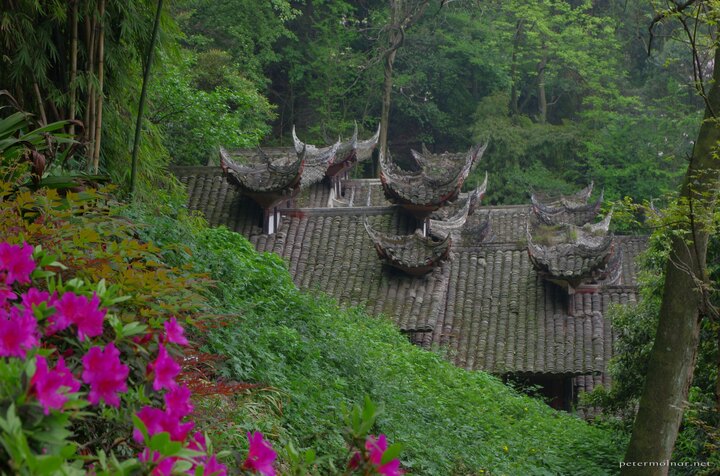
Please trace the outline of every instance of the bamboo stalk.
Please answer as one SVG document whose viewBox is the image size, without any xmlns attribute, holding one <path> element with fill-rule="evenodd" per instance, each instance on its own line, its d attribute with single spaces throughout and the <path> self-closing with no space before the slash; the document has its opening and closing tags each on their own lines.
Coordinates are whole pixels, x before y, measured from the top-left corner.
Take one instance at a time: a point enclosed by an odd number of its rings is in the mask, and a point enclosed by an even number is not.
<svg viewBox="0 0 720 476">
<path fill-rule="evenodd" d="M 97 18 L 92 11 L 92 20 L 86 21 L 86 29 L 88 41 L 88 68 L 87 73 L 88 85 L 87 102 L 85 118 L 86 128 L 86 142 L 88 143 L 87 168 L 89 172 L 92 166 L 92 157 L 94 156 L 95 116 L 95 88 L 92 78 L 95 72 L 95 63 L 96 33 Z"/>
<path fill-rule="evenodd" d="M 101 143 L 103 102 L 104 96 L 103 92 L 104 74 L 104 26 L 105 0 L 100 0 L 99 9 L 99 18 L 98 55 L 98 85 L 97 104 L 95 114 L 95 140 L 93 162 L 93 169 L 95 174 L 98 174 L 99 164 L 100 147 Z"/>
<path fill-rule="evenodd" d="M 70 91 L 70 99 L 69 120 L 75 121 L 76 111 L 77 89 L 76 85 L 77 73 L 77 61 L 78 39 L 78 4 L 79 0 L 73 0 L 71 23 L 72 36 L 71 43 L 71 56 Z M 70 134 L 74 136 L 75 132 L 75 126 L 72 122 L 69 129 Z"/>
<path fill-rule="evenodd" d="M 161 13 L 162 11 L 163 0 L 158 0 L 156 14 L 150 43 L 148 47 L 147 57 L 143 77 L 140 100 L 138 110 L 131 160 L 131 169 L 130 192 L 132 196 L 135 191 L 136 178 L 137 174 L 137 157 L 139 146 L 143 112 L 146 98 L 147 86 L 149 82 L 155 44 L 159 27 Z"/>
<path fill-rule="evenodd" d="M 47 118 L 43 102 L 38 83 L 34 80 L 33 86 L 36 98 L 38 109 L 40 115 L 41 121 L 41 125 L 47 125 Z"/>
</svg>

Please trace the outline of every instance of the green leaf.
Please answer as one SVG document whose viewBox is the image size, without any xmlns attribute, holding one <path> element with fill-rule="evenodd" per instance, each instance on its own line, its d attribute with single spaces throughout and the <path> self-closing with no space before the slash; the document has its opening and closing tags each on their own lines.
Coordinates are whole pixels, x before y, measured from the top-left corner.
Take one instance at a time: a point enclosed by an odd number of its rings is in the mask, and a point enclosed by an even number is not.
<svg viewBox="0 0 720 476">
<path fill-rule="evenodd" d="M 385 464 L 399 457 L 399 455 L 403 448 L 403 445 L 400 443 L 394 443 L 387 448 L 382 457 L 381 464 Z"/>
<path fill-rule="evenodd" d="M 33 468 L 34 474 L 43 475 L 53 475 L 57 473 L 63 465 L 64 461 L 62 457 L 58 455 L 41 455 L 36 458 L 36 462 Z"/>
<path fill-rule="evenodd" d="M 146 426 L 142 420 L 136 415 L 132 415 L 132 420 L 135 428 L 137 428 L 141 433 L 145 442 L 149 441 L 149 434 Z"/>
<path fill-rule="evenodd" d="M 182 443 L 173 441 L 171 441 L 169 432 L 163 432 L 157 434 L 152 437 L 148 446 L 152 450 L 159 452 L 162 456 L 175 456 L 182 448 Z"/>
</svg>

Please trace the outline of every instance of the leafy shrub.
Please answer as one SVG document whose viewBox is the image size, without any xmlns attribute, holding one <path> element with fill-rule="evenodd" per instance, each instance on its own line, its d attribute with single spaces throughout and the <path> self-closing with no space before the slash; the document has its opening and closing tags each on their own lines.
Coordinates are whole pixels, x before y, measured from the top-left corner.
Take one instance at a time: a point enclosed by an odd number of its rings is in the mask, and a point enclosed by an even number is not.
<svg viewBox="0 0 720 476">
<path fill-rule="evenodd" d="M 271 130 L 266 123 L 273 118 L 272 107 L 251 82 L 239 75 L 228 54 L 217 50 L 196 54 L 188 50 L 182 50 L 182 59 L 178 61 L 169 61 L 159 73 L 151 91 L 155 112 L 149 119 L 162 128 L 165 135 L 164 143 L 174 163 L 186 165 L 202 165 L 215 158 L 220 145 L 231 148 L 258 146 L 260 139 Z"/>
<path fill-rule="evenodd" d="M 190 434 L 193 424 L 183 420 L 191 409 L 189 393 L 216 397 L 253 387 L 248 384 L 217 381 L 218 359 L 189 346 L 181 363 L 190 363 L 183 373 L 173 358 L 172 344 L 188 344 L 176 319 L 167 315 L 183 316 L 203 330 L 213 323 L 195 316 L 196 311 L 209 309 L 206 276 L 178 263 L 191 257 L 192 249 L 172 243 L 172 235 L 166 235 L 163 249 L 137 238 L 148 230 L 116 214 L 117 205 L 108 194 L 91 191 L 62 197 L 54 190 L 45 190 L 35 195 L 21 190 L 0 203 L 0 229 L 19 244 L 29 237 L 58 252 L 67 266 L 39 251 L 37 257 L 43 265 L 54 265 L 52 270 L 37 270 L 35 278 L 45 278 L 44 291 L 34 287 L 24 293 L 11 294 L 9 289 L 0 288 L 3 303 L 14 305 L 17 296 L 37 296 L 37 316 L 45 325 L 42 342 L 36 342 L 31 331 L 25 353 L 42 346 L 37 358 L 22 366 L 17 359 L 0 369 L 4 381 L 11 382 L 0 393 L 1 408 L 8 408 L 0 439 L 6 438 L 8 470 L 38 472 L 71 471 L 94 464 L 98 474 L 135 471 L 139 468 L 159 474 L 195 467 L 201 458 L 207 475 L 222 469 L 203 433 Z M 247 432 L 248 440 L 231 449 L 249 451 L 241 469 L 273 475 L 274 451 L 259 432 Z M 28 403 L 37 417 L 39 403 L 23 400 L 29 391 L 21 386 L 38 378 L 48 380 L 45 386 L 60 392 L 52 398 L 67 398 L 69 403 L 49 409 L 46 418 L 25 420 Z M 78 335 L 57 326 L 55 316 L 70 308 L 84 310 L 89 322 L 78 327 Z M 362 470 L 364 474 L 375 474 L 370 451 L 362 446 L 357 467 L 348 469 L 348 474 Z M 26 321 L 13 318 L 0 321 L 0 340 L 21 323 Z M 299 471 L 303 464 L 316 464 L 314 458 L 305 457 L 302 463 L 288 459 L 288 469 Z M 93 380 L 102 379 L 101 386 L 119 390 L 100 394 L 93 390 Z M 25 444 L 29 436 L 43 441 L 56 437 L 52 446 Z M 79 370 L 89 385 L 90 394 L 80 393 Z M 184 225 L 198 229 L 196 220 L 184 220 Z M 88 404 L 109 404 L 87 412 Z M 355 433 L 355 440 L 348 438 L 348 449 L 361 433 Z M 130 421 L 134 421 L 135 429 L 132 439 Z M 183 236 L 175 226 L 176 237 Z M 164 390 L 164 399 L 157 393 Z"/>
<path fill-rule="evenodd" d="M 126 474 L 139 470 L 168 475 L 173 469 L 198 471 L 202 474 L 225 474 L 225 468 L 218 463 L 205 436 L 200 433 L 189 436 L 194 424 L 184 419 L 193 411 L 188 388 L 175 382 L 181 368 L 170 355 L 168 349 L 177 354 L 174 345 L 187 345 L 182 328 L 173 317 L 158 330 L 134 320 L 123 324 L 115 312 L 116 306 L 126 300 L 114 286 L 107 287 L 104 279 L 93 285 L 78 278 L 64 279 L 54 271 L 65 267 L 37 246 L 0 244 L 0 372 L 3 384 L 0 388 L 0 470 L 17 474 L 81 474 L 85 469 L 101 474 Z M 159 390 L 164 390 L 165 409 L 156 408 L 160 400 Z M 138 427 L 133 438 L 129 438 L 131 419 Z M 45 290 L 35 287 L 44 278 Z"/>
<path fill-rule="evenodd" d="M 690 214 L 684 205 L 671 201 L 671 205 L 660 213 L 649 213 L 649 223 L 655 231 L 650 238 L 647 251 L 641 256 L 639 281 L 641 298 L 637 306 L 622 306 L 612 307 L 609 314 L 618 337 L 616 344 L 616 356 L 610 361 L 610 372 L 613 378 L 611 389 L 597 388 L 591 393 L 583 396 L 582 404 L 602 408 L 605 412 L 600 417 L 629 436 L 645 382 L 645 378 L 657 327 L 665 278 L 665 267 L 669 257 L 671 233 L 668 223 L 685 221 Z M 704 318 L 701 324 L 698 357 L 689 394 L 688 404 L 673 455 L 673 462 L 708 462 L 713 469 L 720 464 L 717 450 L 720 446 L 720 435 L 717 430 L 720 418 L 715 399 L 715 388 L 717 382 L 718 338 L 718 320 Z M 713 305 L 718 301 L 717 285 L 720 281 L 720 267 L 716 264 L 720 255 L 720 242 L 716 234 L 711 237 L 708 248 L 708 268 L 710 299 Z M 676 467 L 673 471 L 678 474 L 714 474 L 712 469 L 698 473 L 696 469 Z M 625 204 L 633 213 L 639 208 L 626 199 Z M 708 226 L 717 226 L 718 219 L 710 217 Z"/>
<path fill-rule="evenodd" d="M 167 266 L 160 257 L 160 247 L 135 239 L 138 230 L 134 224 L 118 214 L 120 206 L 109 193 L 90 190 L 79 193 L 70 192 L 63 196 L 53 189 L 45 189 L 38 192 L 21 191 L 0 202 L 0 236 L 6 237 L 13 243 L 30 242 L 41 246 L 50 253 L 56 255 L 68 269 L 59 273 L 63 277 L 75 276 L 94 285 L 104 279 L 117 285 L 120 294 L 130 297 L 119 311 L 120 320 L 134 319 L 136 315 L 147 322 L 173 315 L 184 318 L 202 309 L 205 304 L 199 292 L 206 280 L 202 274 L 192 272 L 189 266 Z M 0 181 L 0 196 L 8 196 L 11 185 Z M 181 248 L 167 251 L 184 252 Z"/>
<path fill-rule="evenodd" d="M 130 210 L 134 218 L 149 225 L 139 228 L 147 240 L 176 241 L 192 250 L 192 260 L 196 268 L 208 272 L 215 284 L 210 293 L 215 323 L 203 333 L 205 352 L 225 357 L 220 373 L 227 381 L 256 382 L 257 386 L 232 396 L 215 396 L 199 404 L 198 421 L 215 436 L 220 447 L 244 449 L 247 444 L 242 437 L 252 426 L 261 429 L 280 449 L 281 467 L 292 475 L 290 463 L 309 451 L 319 451 L 308 471 L 312 474 L 338 474 L 347 469 L 348 443 L 339 425 L 347 411 L 367 395 L 384 409 L 370 431 L 403 443 L 403 466 L 415 474 L 482 474 L 482 470 L 502 474 L 613 474 L 621 457 L 623 441 L 614 441 L 609 432 L 592 427 L 572 416 L 559 414 L 541 402 L 524 397 L 502 385 L 500 381 L 481 372 L 468 372 L 455 367 L 434 354 L 412 346 L 389 321 L 370 317 L 360 309 L 341 309 L 336 302 L 323 296 L 300 293 L 293 284 L 285 264 L 277 255 L 256 252 L 245 238 L 224 228 L 209 229 L 184 225 L 182 208 Z"/>
</svg>

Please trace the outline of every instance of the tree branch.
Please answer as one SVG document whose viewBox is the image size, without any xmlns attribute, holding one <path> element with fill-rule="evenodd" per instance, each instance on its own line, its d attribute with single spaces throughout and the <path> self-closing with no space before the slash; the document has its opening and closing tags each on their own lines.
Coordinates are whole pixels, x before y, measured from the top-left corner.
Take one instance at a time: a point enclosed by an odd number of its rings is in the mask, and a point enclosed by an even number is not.
<svg viewBox="0 0 720 476">
<path fill-rule="evenodd" d="M 652 43 L 654 35 L 653 31 L 656 24 L 659 23 L 666 18 L 672 15 L 682 12 L 697 2 L 697 0 L 688 0 L 681 4 L 675 3 L 675 7 L 658 13 L 652 20 L 648 28 L 649 33 L 648 50 L 648 56 L 650 55 L 652 47 Z"/>
</svg>

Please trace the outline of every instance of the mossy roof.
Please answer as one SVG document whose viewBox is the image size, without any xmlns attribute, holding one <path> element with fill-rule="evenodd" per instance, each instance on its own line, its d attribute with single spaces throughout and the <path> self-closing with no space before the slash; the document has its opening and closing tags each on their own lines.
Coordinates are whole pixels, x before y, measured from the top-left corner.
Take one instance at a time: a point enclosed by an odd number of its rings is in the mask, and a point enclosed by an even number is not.
<svg viewBox="0 0 720 476">
<path fill-rule="evenodd" d="M 635 257 L 647 246 L 645 237 L 615 236 L 617 252 L 622 253 L 622 273 L 617 285 L 604 286 L 576 296 L 573 313 L 569 308 L 567 292 L 542 278 L 534 268 L 528 256 L 526 230 L 530 206 L 479 207 L 467 220 L 464 230 L 480 229 L 489 222 L 489 232 L 481 235 L 465 232 L 454 235 L 450 258 L 425 276 L 412 277 L 382 264 L 364 227 L 365 218 L 375 230 L 398 235 L 414 233 L 415 219 L 382 199 L 382 188 L 377 180 L 352 180 L 345 184 L 346 207 L 330 207 L 329 185 L 322 183 L 303 191 L 293 208 L 286 209 L 280 231 L 272 235 L 261 234 L 259 208 L 224 181 L 219 169 L 208 167 L 182 167 L 173 170 L 188 187 L 188 207 L 203 212 L 212 225 L 223 225 L 246 236 L 259 251 L 274 252 L 286 259 L 291 275 L 300 288 L 325 292 L 347 305 L 364 305 L 371 314 L 386 314 L 417 344 L 427 347 L 441 345 L 448 349 L 448 358 L 459 366 L 472 370 L 480 369 L 495 373 L 537 373 L 589 376 L 577 381 L 589 389 L 603 381 L 607 363 L 612 354 L 613 333 L 605 314 L 612 303 L 626 304 L 637 302 Z"/>
</svg>

